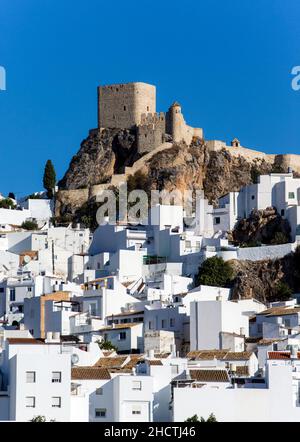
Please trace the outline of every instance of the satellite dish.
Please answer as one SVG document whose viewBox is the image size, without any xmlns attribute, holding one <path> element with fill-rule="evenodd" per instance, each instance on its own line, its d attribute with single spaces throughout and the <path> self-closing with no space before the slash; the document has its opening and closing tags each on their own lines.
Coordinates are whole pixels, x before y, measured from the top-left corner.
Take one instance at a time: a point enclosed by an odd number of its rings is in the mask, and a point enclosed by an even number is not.
<svg viewBox="0 0 300 442">
<path fill-rule="evenodd" d="M 29 255 L 25 255 L 23 258 L 24 263 L 27 264 L 31 261 L 31 257 Z"/>
<path fill-rule="evenodd" d="M 72 365 L 76 365 L 79 361 L 79 358 L 77 354 L 72 354 L 71 359 L 71 361 Z"/>
</svg>

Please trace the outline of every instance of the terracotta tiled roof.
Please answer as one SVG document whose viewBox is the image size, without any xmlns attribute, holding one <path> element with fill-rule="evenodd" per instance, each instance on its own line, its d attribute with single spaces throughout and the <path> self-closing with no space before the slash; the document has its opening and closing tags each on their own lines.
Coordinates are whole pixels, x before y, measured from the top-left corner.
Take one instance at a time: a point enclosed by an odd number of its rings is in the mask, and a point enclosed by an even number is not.
<svg viewBox="0 0 300 442">
<path fill-rule="evenodd" d="M 219 359 L 223 359 L 226 355 L 228 353 L 229 349 L 227 350 L 208 350 L 192 351 L 187 354 L 187 358 L 189 359 L 198 360 L 212 360 L 215 358 Z"/>
<path fill-rule="evenodd" d="M 168 358 L 171 354 L 172 353 L 158 353 L 154 355 L 155 358 L 160 359 L 164 359 Z"/>
<path fill-rule="evenodd" d="M 249 376 L 249 367 L 247 366 L 236 366 L 236 374 L 239 376 Z"/>
<path fill-rule="evenodd" d="M 22 344 L 31 345 L 45 345 L 44 341 L 37 340 L 32 338 L 7 338 L 9 345 L 18 345 Z"/>
<path fill-rule="evenodd" d="M 123 367 L 127 359 L 127 356 L 121 357 L 117 357 L 101 357 L 94 365 L 94 367 L 110 368 L 114 368 L 118 369 Z"/>
<path fill-rule="evenodd" d="M 161 361 L 162 360 L 148 360 L 149 365 L 152 366 L 159 366 L 163 365 Z"/>
<path fill-rule="evenodd" d="M 257 345 L 263 346 L 267 346 L 279 341 L 279 339 L 260 339 L 257 343 Z"/>
<path fill-rule="evenodd" d="M 109 372 L 106 368 L 92 367 L 73 367 L 71 370 L 71 379 L 74 380 L 107 380 L 111 379 L 110 373 Z"/>
<path fill-rule="evenodd" d="M 130 359 L 128 363 L 126 363 L 125 368 L 131 369 L 136 366 L 139 361 L 143 360 L 143 356 L 141 355 L 129 355 Z"/>
<path fill-rule="evenodd" d="M 269 309 L 268 309 L 257 314 L 257 315 L 268 316 L 268 317 L 273 316 L 280 316 L 296 314 L 300 312 L 300 307 L 274 307 Z"/>
<path fill-rule="evenodd" d="M 190 370 L 190 375 L 192 379 L 201 382 L 230 382 L 228 374 L 226 370 L 206 369 L 200 369 L 198 370 Z"/>
<path fill-rule="evenodd" d="M 191 360 L 213 360 L 214 358 L 218 360 L 247 360 L 251 357 L 252 353 L 247 351 L 241 352 L 231 352 L 228 350 L 202 350 L 198 351 L 194 351 L 190 352 L 187 354 L 187 358 Z"/>
<path fill-rule="evenodd" d="M 231 360 L 249 360 L 252 354 L 252 352 L 246 351 L 242 352 L 228 352 L 226 356 L 222 359 Z"/>
<path fill-rule="evenodd" d="M 290 352 L 288 351 L 272 351 L 268 352 L 268 359 L 277 360 L 285 360 L 290 359 Z"/>
<path fill-rule="evenodd" d="M 110 331 L 118 329 L 129 329 L 133 327 L 144 323 L 140 322 L 134 322 L 136 323 L 119 324 L 115 324 L 113 328 L 112 326 L 103 327 L 99 329 L 100 332 L 105 331 Z"/>
</svg>

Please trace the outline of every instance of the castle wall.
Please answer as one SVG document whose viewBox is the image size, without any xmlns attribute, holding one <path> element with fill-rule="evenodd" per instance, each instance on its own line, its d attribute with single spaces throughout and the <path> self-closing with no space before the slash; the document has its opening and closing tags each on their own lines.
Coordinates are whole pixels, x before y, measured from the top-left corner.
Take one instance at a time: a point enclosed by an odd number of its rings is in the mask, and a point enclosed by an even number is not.
<svg viewBox="0 0 300 442">
<path fill-rule="evenodd" d="M 187 125 L 185 121 L 179 105 L 173 105 L 167 113 L 166 120 L 166 129 L 167 133 L 171 135 L 174 142 L 178 142 L 185 141 L 188 146 L 192 141 L 193 137 L 203 138 L 203 130 L 200 128 L 194 128 Z"/>
<path fill-rule="evenodd" d="M 141 115 L 145 113 L 156 113 L 156 87 L 145 83 L 136 83 L 120 84 L 105 86 L 98 86 L 98 128 L 130 128 L 141 123 Z"/>
<path fill-rule="evenodd" d="M 153 114 L 142 114 L 141 119 L 141 125 L 137 129 L 137 140 L 138 152 L 143 154 L 149 152 L 153 150 L 163 143 L 164 143 L 165 137 L 166 128 L 165 115 L 164 113 L 157 113 Z"/>
</svg>

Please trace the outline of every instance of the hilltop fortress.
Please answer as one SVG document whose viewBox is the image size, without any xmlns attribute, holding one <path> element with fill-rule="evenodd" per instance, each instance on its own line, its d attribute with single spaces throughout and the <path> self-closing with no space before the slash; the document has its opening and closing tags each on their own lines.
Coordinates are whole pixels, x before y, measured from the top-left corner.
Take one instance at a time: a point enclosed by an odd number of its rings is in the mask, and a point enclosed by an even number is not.
<svg viewBox="0 0 300 442">
<path fill-rule="evenodd" d="M 274 155 L 243 147 L 238 139 L 234 138 L 229 145 L 219 140 L 204 140 L 203 128 L 193 128 L 186 123 L 179 102 L 174 102 L 166 112 L 156 112 L 156 87 L 142 82 L 135 82 L 125 84 L 103 85 L 98 87 L 98 127 L 90 130 L 87 138 L 82 141 L 80 149 L 72 159 L 69 168 L 60 182 L 56 205 L 56 214 L 71 214 L 104 190 L 128 181 L 129 177 L 139 172 L 148 178 L 148 186 L 163 188 L 183 188 L 204 189 L 208 198 L 214 201 L 225 193 L 238 190 L 251 182 L 255 174 L 265 174 L 278 171 L 287 172 L 290 167 L 299 177 L 300 173 L 300 156 L 292 154 Z"/>
<path fill-rule="evenodd" d="M 180 142 L 183 141 L 189 145 L 194 137 L 203 138 L 203 130 L 200 128 L 193 128 L 187 125 L 182 114 L 180 104 L 175 101 L 166 113 L 156 113 L 156 87 L 152 85 L 140 82 L 135 83 L 119 84 L 98 87 L 98 129 L 112 128 L 131 129 L 136 128 L 137 134 L 137 144 L 138 152 L 142 154 L 147 153 L 155 149 L 166 141 Z"/>
<path fill-rule="evenodd" d="M 136 129 L 137 145 L 138 152 L 141 154 L 149 153 L 166 142 L 171 141 L 175 143 L 185 142 L 188 146 L 194 138 L 204 139 L 204 133 L 202 128 L 194 128 L 186 124 L 180 104 L 175 101 L 170 107 L 166 113 L 162 112 L 157 113 L 156 108 L 156 86 L 141 82 L 132 82 L 134 83 L 106 85 L 98 87 L 98 131 L 107 128 Z M 249 160 L 258 158 L 273 163 L 278 155 L 270 154 L 248 148 L 242 147 L 239 140 L 236 138 L 231 141 L 230 147 L 224 141 L 216 140 L 205 140 L 209 150 L 214 151 L 225 149 L 235 156 L 241 155 Z M 291 154 L 279 155 L 285 167 L 292 167 L 295 171 L 300 172 L 300 156 Z"/>
</svg>

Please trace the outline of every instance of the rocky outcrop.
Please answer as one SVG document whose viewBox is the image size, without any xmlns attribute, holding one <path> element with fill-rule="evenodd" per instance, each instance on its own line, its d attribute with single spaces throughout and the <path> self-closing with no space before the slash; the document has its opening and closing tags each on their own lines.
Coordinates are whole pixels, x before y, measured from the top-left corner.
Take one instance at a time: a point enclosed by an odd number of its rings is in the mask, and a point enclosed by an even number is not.
<svg viewBox="0 0 300 442">
<path fill-rule="evenodd" d="M 233 242 L 240 245 L 247 246 L 263 244 L 275 244 L 286 243 L 290 241 L 290 235 L 291 229 L 288 220 L 283 218 L 278 214 L 276 208 L 270 207 L 264 210 L 260 210 L 254 209 L 248 218 L 239 220 L 233 231 L 228 234 L 228 239 Z"/>
<path fill-rule="evenodd" d="M 112 175 L 118 173 L 123 173 L 125 167 L 133 164 L 138 158 L 136 147 L 136 137 L 134 131 L 118 129 L 104 129 L 103 131 L 95 130 L 90 131 L 89 135 L 81 144 L 80 150 L 72 159 L 68 169 L 62 180 L 59 183 L 59 188 L 63 190 L 70 190 L 87 188 L 94 185 L 109 182 Z"/>
<path fill-rule="evenodd" d="M 281 293 L 278 288 L 284 285 L 288 287 L 295 293 L 300 292 L 300 248 L 298 247 L 295 252 L 288 255 L 283 258 L 274 260 L 265 260 L 256 262 L 235 260 L 229 261 L 233 270 L 234 276 L 232 294 L 233 299 L 247 299 L 254 298 L 262 302 L 269 302 L 277 300 L 281 298 Z"/>
<path fill-rule="evenodd" d="M 145 155 L 145 161 L 137 161 L 142 157 L 137 151 L 137 139 L 135 130 L 107 129 L 100 131 L 96 129 L 90 131 L 89 135 L 81 144 L 80 150 L 72 159 L 69 167 L 63 178 L 59 183 L 60 190 L 57 195 L 56 215 L 61 216 L 66 213 L 76 221 L 80 221 L 77 214 L 82 212 L 80 208 L 104 188 L 115 185 L 121 180 L 127 179 L 133 183 L 141 182 L 144 190 L 150 193 L 151 189 L 164 190 L 203 190 L 206 197 L 213 204 L 217 204 L 218 198 L 231 191 L 238 191 L 241 187 L 256 181 L 259 174 L 265 174 L 283 167 L 283 158 L 271 156 L 255 155 L 245 157 L 237 153 L 231 154 L 227 148 L 215 151 L 210 149 L 208 144 L 203 140 L 195 137 L 189 146 L 183 142 L 179 143 L 166 143 L 166 148 L 157 149 L 149 155 Z M 139 175 L 139 180 L 135 179 L 130 173 Z M 129 169 L 133 164 L 132 173 Z M 80 190 L 77 196 L 76 190 Z"/>
</svg>

